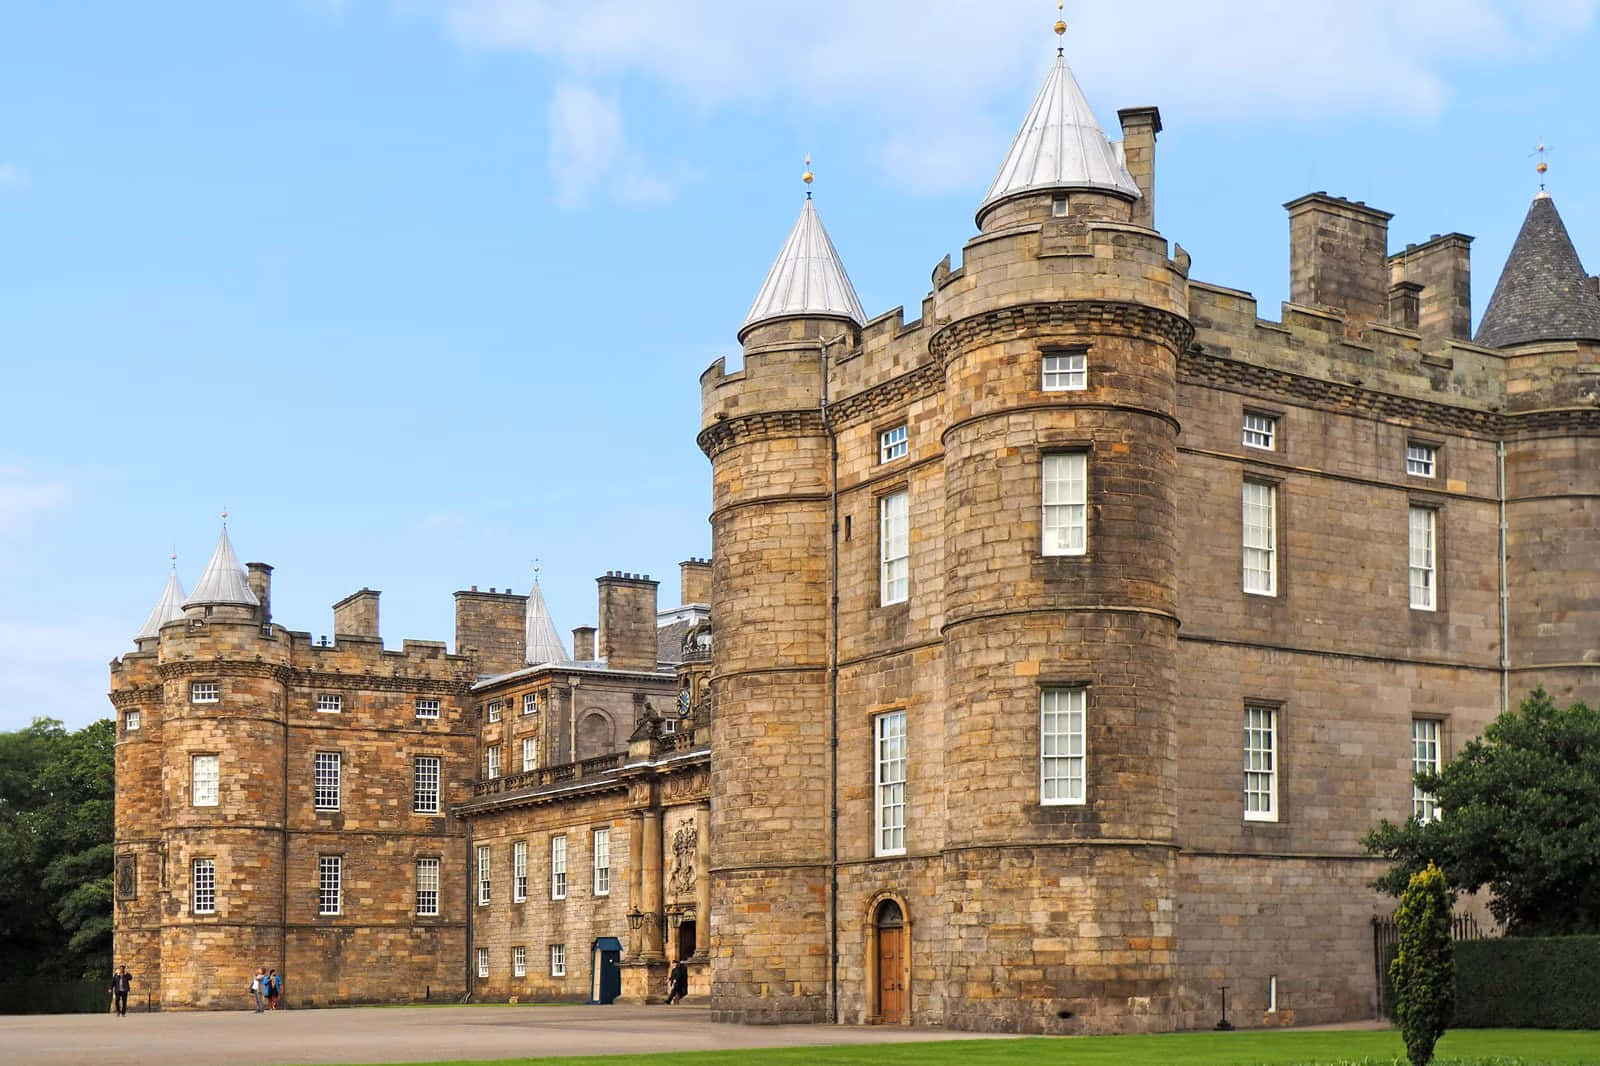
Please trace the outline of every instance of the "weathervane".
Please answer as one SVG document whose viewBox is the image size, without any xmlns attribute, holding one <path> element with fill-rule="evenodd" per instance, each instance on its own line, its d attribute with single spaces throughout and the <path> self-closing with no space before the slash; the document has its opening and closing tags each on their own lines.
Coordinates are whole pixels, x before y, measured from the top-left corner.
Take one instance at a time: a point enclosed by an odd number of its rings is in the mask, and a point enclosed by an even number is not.
<svg viewBox="0 0 1600 1066">
<path fill-rule="evenodd" d="M 802 176 L 802 180 L 806 187 L 806 198 L 809 200 L 812 196 L 811 185 L 814 179 L 814 175 L 811 170 L 811 159 L 808 152 L 804 159 L 804 165 L 805 169 Z"/>
<path fill-rule="evenodd" d="M 1530 153 L 1528 157 L 1539 156 L 1539 161 L 1535 168 L 1536 172 L 1540 177 L 1540 188 L 1543 192 L 1545 188 L 1544 178 L 1549 168 L 1544 156 L 1551 150 L 1541 139 L 1534 152 Z"/>
<path fill-rule="evenodd" d="M 538 584 L 541 570 L 541 563 L 540 559 L 536 557 L 532 564 L 533 577 L 535 584 Z"/>
<path fill-rule="evenodd" d="M 1057 0 L 1058 17 L 1053 27 L 1054 32 L 1058 37 L 1058 57 L 1064 56 L 1064 48 L 1060 41 L 1067 28 L 1067 25 L 1062 15 L 1063 7 L 1063 0 Z"/>
</svg>

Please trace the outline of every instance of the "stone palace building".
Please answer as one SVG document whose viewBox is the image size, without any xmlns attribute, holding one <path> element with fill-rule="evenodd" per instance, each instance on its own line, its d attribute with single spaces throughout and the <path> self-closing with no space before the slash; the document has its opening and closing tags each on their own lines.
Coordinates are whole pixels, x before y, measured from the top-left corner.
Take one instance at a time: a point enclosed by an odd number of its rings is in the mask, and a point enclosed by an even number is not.
<svg viewBox="0 0 1600 1066">
<path fill-rule="evenodd" d="M 719 1020 L 872 1022 L 1034 1032 L 1154 1031 L 1212 1025 L 1226 984 L 1235 1022 L 1252 1025 L 1368 1018 L 1377 1002 L 1371 920 L 1392 906 L 1366 886 L 1379 870 L 1358 841 L 1379 818 L 1433 817 L 1433 801 L 1411 783 L 1536 685 L 1562 699 L 1600 700 L 1600 300 L 1547 193 L 1537 194 L 1475 334 L 1470 329 L 1469 237 L 1454 232 L 1390 252 L 1387 212 L 1317 192 L 1289 202 L 1290 296 L 1274 320 L 1246 293 L 1191 277 L 1189 256 L 1156 228 L 1156 108 L 1121 110 L 1120 140 L 1109 140 L 1059 56 L 978 209 L 958 266 L 942 260 L 918 314 L 865 314 L 809 197 L 739 332 L 743 364 L 706 370 L 699 442 L 711 463 L 713 559 L 684 564 L 682 609 L 658 613 L 654 581 L 616 572 L 599 579 L 599 625 L 563 648 L 537 594 L 457 592 L 456 643 L 381 644 L 374 591 L 335 604 L 332 642 L 284 629 L 270 615 L 270 566 L 237 563 L 226 535 L 187 597 L 173 580 L 111 679 L 117 717 L 116 952 L 172 1007 L 237 1006 L 255 965 L 286 972 L 291 1006 L 422 997 L 660 999 L 669 963 L 682 959 Z"/>
</svg>

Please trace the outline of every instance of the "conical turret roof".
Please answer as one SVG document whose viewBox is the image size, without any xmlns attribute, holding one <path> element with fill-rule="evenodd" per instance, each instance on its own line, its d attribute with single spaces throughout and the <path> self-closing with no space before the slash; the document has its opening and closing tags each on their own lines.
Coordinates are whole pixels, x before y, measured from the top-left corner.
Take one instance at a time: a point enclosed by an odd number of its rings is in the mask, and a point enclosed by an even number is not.
<svg viewBox="0 0 1600 1066">
<path fill-rule="evenodd" d="M 1136 200 L 1141 195 L 1121 156 L 1103 132 L 1062 55 L 1058 55 L 978 211 L 979 216 L 996 203 L 1021 194 L 1049 190 L 1100 190 Z"/>
<path fill-rule="evenodd" d="M 799 217 L 771 268 L 740 329 L 740 334 L 762 322 L 791 317 L 838 317 L 862 325 L 866 317 L 840 258 L 825 230 L 808 194 Z"/>
<path fill-rule="evenodd" d="M 1549 194 L 1543 191 L 1535 196 L 1479 326 L 1475 342 L 1490 347 L 1503 347 L 1541 341 L 1600 340 L 1600 299 L 1583 268 L 1564 225 Z"/>
<path fill-rule="evenodd" d="M 185 594 L 182 588 L 174 566 L 169 573 L 167 581 L 159 599 L 135 637 L 135 641 L 158 637 L 160 628 L 166 623 L 183 617 L 182 611 Z"/>
<path fill-rule="evenodd" d="M 544 600 L 539 582 L 535 579 L 528 597 L 525 618 L 526 662 L 531 665 L 550 663 L 562 663 L 570 661 Z"/>
<path fill-rule="evenodd" d="M 213 553 L 204 571 L 190 595 L 183 602 L 183 607 L 222 605 L 259 606 L 259 601 L 249 587 L 246 575 L 235 555 L 224 525 Z"/>
</svg>

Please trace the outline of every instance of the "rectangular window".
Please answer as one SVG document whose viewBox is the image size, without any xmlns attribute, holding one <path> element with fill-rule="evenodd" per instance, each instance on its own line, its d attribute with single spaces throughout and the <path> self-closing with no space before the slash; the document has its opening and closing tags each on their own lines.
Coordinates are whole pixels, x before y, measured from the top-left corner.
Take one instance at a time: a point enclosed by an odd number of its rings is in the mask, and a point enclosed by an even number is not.
<svg viewBox="0 0 1600 1066">
<path fill-rule="evenodd" d="M 1083 351 L 1047 354 L 1042 357 L 1043 378 L 1042 385 L 1044 391 L 1072 391 L 1085 389 L 1087 381 L 1086 369 L 1087 353 Z"/>
<path fill-rule="evenodd" d="M 341 777 L 341 754 L 337 752 L 316 752 L 314 758 L 314 809 L 333 811 L 340 809 Z"/>
<path fill-rule="evenodd" d="M 1242 443 L 1246 446 L 1266 450 L 1274 450 L 1275 445 L 1277 418 L 1270 416 L 1246 412 L 1243 417 Z"/>
<path fill-rule="evenodd" d="M 218 805 L 219 797 L 219 756 L 214 754 L 193 756 L 191 762 L 191 804 L 197 807 Z"/>
<path fill-rule="evenodd" d="M 214 703 L 219 701 L 220 697 L 219 682 L 192 682 L 191 687 L 191 693 L 190 698 L 192 703 Z"/>
<path fill-rule="evenodd" d="M 1412 608 L 1431 611 L 1436 609 L 1437 592 L 1436 583 L 1436 510 L 1428 507 L 1412 506 L 1409 510 L 1409 572 L 1410 604 Z"/>
<path fill-rule="evenodd" d="M 191 914 L 215 914 L 215 861 L 211 858 L 197 858 L 192 861 L 191 886 Z"/>
<path fill-rule="evenodd" d="M 497 700 L 490 702 L 487 706 L 486 710 L 487 722 L 494 723 L 501 721 L 501 714 L 502 706 L 501 701 Z"/>
<path fill-rule="evenodd" d="M 338 713 L 342 711 L 342 696 L 338 694 L 323 694 L 317 696 L 316 709 L 317 713 Z"/>
<path fill-rule="evenodd" d="M 1412 719 L 1412 775 L 1423 773 L 1438 774 L 1441 768 L 1440 723 L 1435 719 Z M 1435 820 L 1440 816 L 1436 797 L 1432 794 L 1425 792 L 1413 782 L 1413 818 L 1423 822 Z"/>
<path fill-rule="evenodd" d="M 486 979 L 489 975 L 489 948 L 480 946 L 477 950 L 477 977 Z"/>
<path fill-rule="evenodd" d="M 1086 455 L 1082 453 L 1054 453 L 1043 456 L 1042 473 L 1043 529 L 1042 552 L 1046 555 L 1082 555 L 1086 550 Z"/>
<path fill-rule="evenodd" d="M 414 813 L 429 814 L 438 814 L 440 810 L 440 756 L 421 756 L 414 759 Z"/>
<path fill-rule="evenodd" d="M 908 452 L 908 430 L 906 424 L 902 424 L 879 433 L 880 463 L 886 463 L 905 456 Z"/>
<path fill-rule="evenodd" d="M 529 692 L 523 695 L 522 700 L 522 709 L 521 713 L 525 716 L 534 714 L 537 710 L 537 694 Z"/>
<path fill-rule="evenodd" d="M 416 915 L 424 917 L 433 917 L 439 915 L 440 863 L 439 858 L 423 858 L 416 861 Z"/>
<path fill-rule="evenodd" d="M 1061 804 L 1081 804 L 1085 802 L 1086 755 L 1085 746 L 1086 690 L 1079 688 L 1051 688 L 1043 690 L 1041 708 L 1041 803 L 1048 805 Z"/>
<path fill-rule="evenodd" d="M 513 946 L 512 951 L 512 976 L 517 977 L 526 977 L 526 948 L 522 946 Z"/>
<path fill-rule="evenodd" d="M 141 727 L 141 711 L 129 709 L 124 715 L 124 726 L 125 732 L 130 732 L 139 731 Z"/>
<path fill-rule="evenodd" d="M 526 900 L 528 884 L 527 865 L 527 846 L 525 841 L 519 840 L 512 843 L 512 871 L 513 877 L 512 896 L 513 902 L 522 902 Z"/>
<path fill-rule="evenodd" d="M 319 905 L 318 914 L 323 915 L 337 915 L 341 913 L 342 905 L 342 856 L 319 856 Z"/>
<path fill-rule="evenodd" d="M 1248 593 L 1271 596 L 1276 596 L 1276 486 L 1268 483 L 1246 480 L 1243 485 L 1243 590 Z"/>
<path fill-rule="evenodd" d="M 905 850 L 907 759 L 906 714 L 902 710 L 878 715 L 874 718 L 874 765 L 875 855 L 902 855 Z"/>
<path fill-rule="evenodd" d="M 416 698 L 414 703 L 415 717 L 419 719 L 437 719 L 440 714 L 440 700 L 432 698 Z"/>
<path fill-rule="evenodd" d="M 1244 721 L 1244 819 L 1255 821 L 1277 821 L 1276 728 L 1276 708 L 1261 706 L 1246 706 Z"/>
<path fill-rule="evenodd" d="M 1406 471 L 1408 475 L 1429 478 L 1435 477 L 1437 450 L 1434 446 L 1414 443 L 1406 445 Z"/>
<path fill-rule="evenodd" d="M 905 602 L 908 597 L 909 514 L 908 492 L 899 491 L 880 498 L 880 579 L 881 605 Z"/>
<path fill-rule="evenodd" d="M 610 895 L 609 828 L 596 828 L 593 837 L 593 894 L 597 896 Z"/>
<path fill-rule="evenodd" d="M 490 847 L 486 845 L 479 845 L 476 850 L 476 865 L 478 885 L 478 905 L 487 905 L 491 900 L 491 862 Z"/>
<path fill-rule="evenodd" d="M 566 973 L 565 963 L 566 959 L 565 944 L 551 944 L 550 949 L 550 974 L 554 977 L 564 977 Z"/>
<path fill-rule="evenodd" d="M 521 770 L 526 773 L 537 768 L 537 739 L 533 737 L 524 737 L 521 741 Z"/>
<path fill-rule="evenodd" d="M 566 837 L 562 835 L 553 837 L 550 842 L 551 860 L 551 880 L 550 891 L 552 900 L 564 900 L 567 894 Z"/>
<path fill-rule="evenodd" d="M 485 752 L 485 776 L 489 779 L 495 779 L 500 776 L 501 768 L 501 750 L 500 745 L 496 744 L 488 747 Z"/>
</svg>

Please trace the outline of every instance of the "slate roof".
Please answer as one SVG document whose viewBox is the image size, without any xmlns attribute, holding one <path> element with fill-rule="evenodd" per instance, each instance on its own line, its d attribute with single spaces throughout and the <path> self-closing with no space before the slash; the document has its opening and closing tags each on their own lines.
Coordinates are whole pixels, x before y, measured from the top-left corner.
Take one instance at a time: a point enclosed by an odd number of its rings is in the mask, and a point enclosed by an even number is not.
<svg viewBox="0 0 1600 1066">
<path fill-rule="evenodd" d="M 1600 340 L 1600 299 L 1588 277 L 1550 196 L 1542 190 L 1534 199 L 1478 328 L 1475 343 L 1491 347 L 1504 347 L 1541 341 Z"/>
<path fill-rule="evenodd" d="M 866 321 L 866 316 L 842 263 L 808 195 L 800 214 L 755 299 L 741 327 L 741 333 L 762 322 L 788 317 L 834 317 L 847 319 L 859 326 Z"/>
</svg>

